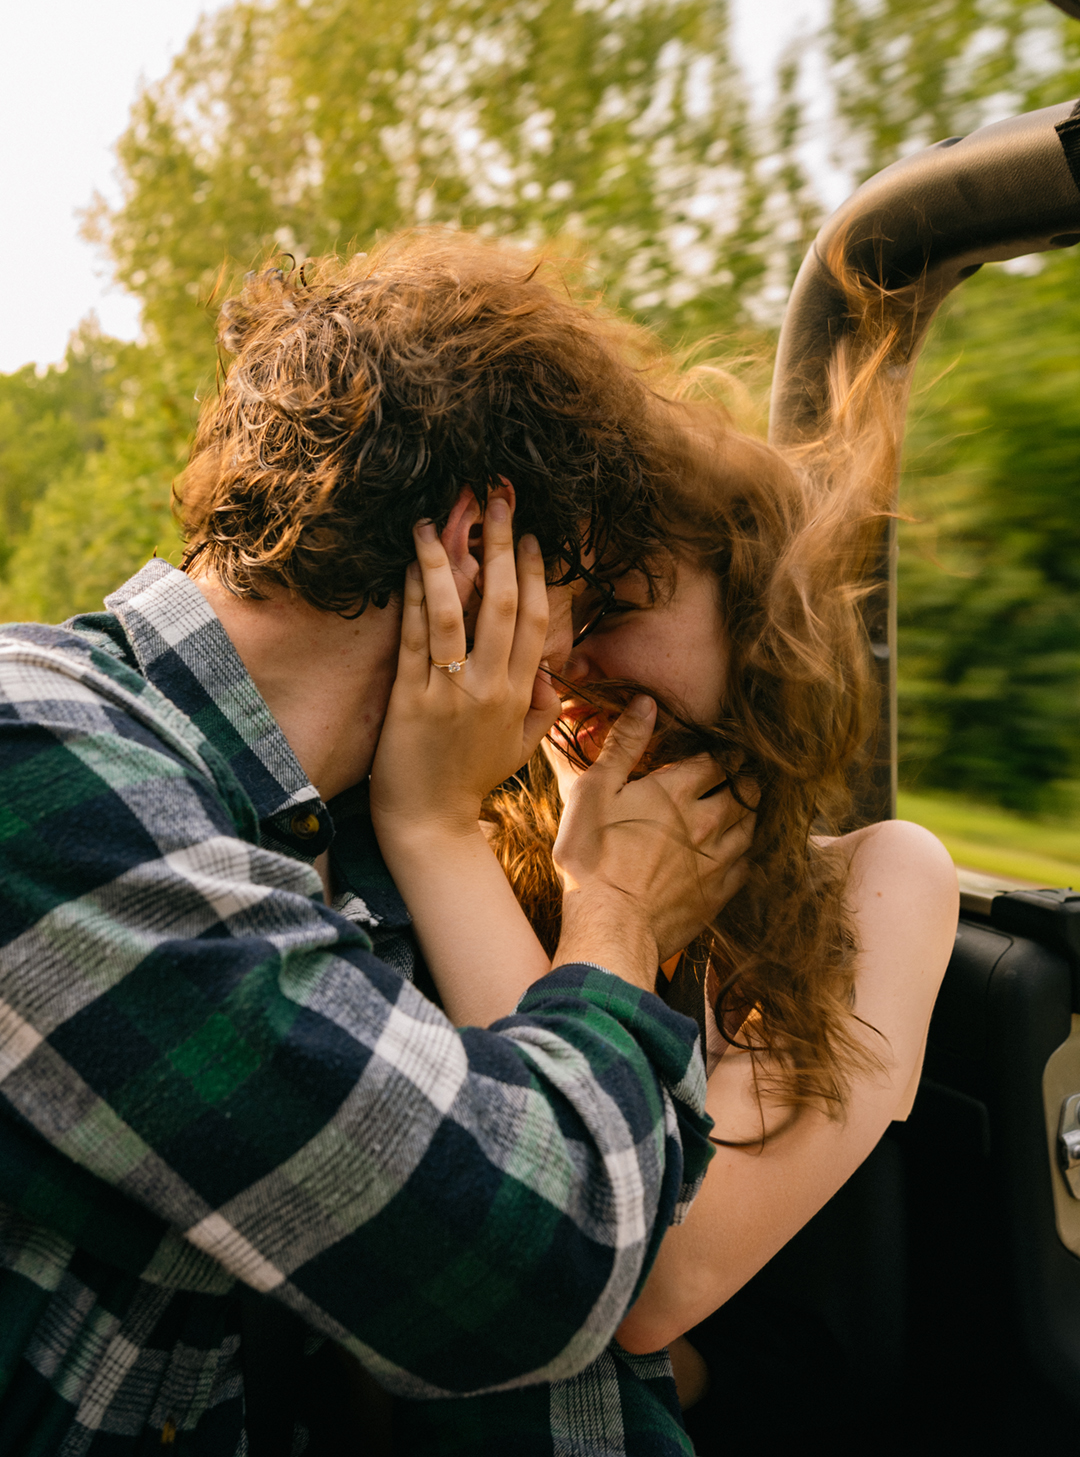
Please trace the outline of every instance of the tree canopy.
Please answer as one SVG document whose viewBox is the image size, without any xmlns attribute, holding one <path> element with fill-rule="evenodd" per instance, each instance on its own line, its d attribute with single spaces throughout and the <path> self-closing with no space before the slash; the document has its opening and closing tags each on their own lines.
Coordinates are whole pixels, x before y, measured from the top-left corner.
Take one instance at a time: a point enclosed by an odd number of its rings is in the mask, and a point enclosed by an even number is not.
<svg viewBox="0 0 1080 1457">
<path fill-rule="evenodd" d="M 112 256 L 119 279 L 142 299 L 147 329 L 198 378 L 206 367 L 207 321 L 193 308 L 274 248 L 302 257 L 364 246 L 375 234 L 415 224 L 450 222 L 530 241 L 562 236 L 589 255 L 599 281 L 627 306 L 692 330 L 730 323 L 766 270 L 763 188 L 756 175 L 741 78 L 728 53 L 726 5 L 720 0 L 546 0 L 495 6 L 463 0 L 284 0 L 261 5 L 241 1 L 203 20 L 164 82 L 144 92 L 118 148 L 126 190 L 122 206 L 111 214 L 100 204 L 92 224 Z"/>
<path fill-rule="evenodd" d="M 673 345 L 723 336 L 767 353 L 791 277 L 822 213 L 805 159 L 800 73 L 816 45 L 833 92 L 832 149 L 854 183 L 911 150 L 999 117 L 1064 99 L 1080 91 L 1080 27 L 1040 0 L 833 0 L 824 33 L 782 56 L 774 115 L 756 119 L 731 51 L 725 0 L 395 0 L 236 0 L 199 24 L 164 80 L 142 92 L 118 148 L 124 196 L 113 211 L 98 199 L 86 225 L 143 307 L 144 341 L 124 346 L 80 325 L 60 366 L 0 376 L 0 588 L 6 616 L 55 618 L 98 606 L 103 595 L 152 552 L 177 552 L 168 487 L 183 463 L 200 398 L 215 388 L 214 313 L 245 271 L 276 253 L 347 252 L 394 228 L 440 222 L 574 251 L 610 299 L 658 328 Z M 1080 552 L 1071 504 L 1077 468 L 1077 260 L 1064 255 L 1014 272 L 988 267 L 951 300 L 921 364 L 904 479 L 900 610 L 902 773 L 1028 809 L 1046 805 L 1061 780 L 1080 776 L 1074 726 L 1080 677 Z"/>
</svg>

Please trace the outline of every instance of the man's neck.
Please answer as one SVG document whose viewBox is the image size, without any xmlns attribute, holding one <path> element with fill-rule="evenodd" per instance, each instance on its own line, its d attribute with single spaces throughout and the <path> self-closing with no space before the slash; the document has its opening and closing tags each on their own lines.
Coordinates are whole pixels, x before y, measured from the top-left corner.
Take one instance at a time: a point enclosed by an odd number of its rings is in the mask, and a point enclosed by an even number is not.
<svg viewBox="0 0 1080 1457">
<path fill-rule="evenodd" d="M 368 776 L 395 674 L 400 627 L 400 608 L 396 602 L 384 609 L 371 607 L 354 621 L 314 608 L 284 590 L 265 600 L 238 599 L 210 575 L 193 578 L 220 621 L 305 772 L 325 801 Z"/>
</svg>

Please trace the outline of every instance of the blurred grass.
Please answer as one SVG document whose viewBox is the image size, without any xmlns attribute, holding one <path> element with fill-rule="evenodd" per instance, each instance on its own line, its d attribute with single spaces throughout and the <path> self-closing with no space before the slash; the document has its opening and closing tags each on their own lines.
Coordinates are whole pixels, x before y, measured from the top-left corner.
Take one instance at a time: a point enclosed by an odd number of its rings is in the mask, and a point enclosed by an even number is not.
<svg viewBox="0 0 1080 1457">
<path fill-rule="evenodd" d="M 1080 824 L 1032 819 L 951 796 L 899 792 L 898 817 L 923 825 L 942 840 L 956 864 L 990 875 L 998 875 L 1054 887 L 1080 887 Z"/>
</svg>

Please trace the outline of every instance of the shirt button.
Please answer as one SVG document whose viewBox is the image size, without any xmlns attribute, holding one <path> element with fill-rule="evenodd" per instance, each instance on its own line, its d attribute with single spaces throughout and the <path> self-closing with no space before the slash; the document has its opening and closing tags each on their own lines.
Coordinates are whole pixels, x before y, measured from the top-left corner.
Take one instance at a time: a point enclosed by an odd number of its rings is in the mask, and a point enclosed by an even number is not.
<svg viewBox="0 0 1080 1457">
<path fill-rule="evenodd" d="M 312 839 L 320 833 L 322 826 L 319 817 L 315 812 L 309 810 L 295 812 L 290 821 L 290 831 L 300 839 Z"/>
</svg>

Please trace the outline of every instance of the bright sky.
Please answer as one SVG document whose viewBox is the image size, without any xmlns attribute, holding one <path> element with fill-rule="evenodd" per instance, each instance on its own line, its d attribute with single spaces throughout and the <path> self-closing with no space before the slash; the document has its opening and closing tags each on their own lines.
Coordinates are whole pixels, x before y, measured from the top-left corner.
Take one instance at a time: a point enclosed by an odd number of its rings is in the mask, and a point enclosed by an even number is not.
<svg viewBox="0 0 1080 1457">
<path fill-rule="evenodd" d="M 8 372 L 28 362 L 50 363 L 62 357 L 70 331 L 91 309 L 96 311 L 104 331 L 115 336 L 134 339 L 138 332 L 138 303 L 111 283 L 106 263 L 78 235 L 78 214 L 97 190 L 114 199 L 118 196 L 112 147 L 123 130 L 141 83 L 163 76 L 202 12 L 219 8 L 222 0 L 38 0 L 4 6 L 0 67 L 0 236 L 4 240 L 9 283 L 0 336 L 0 372 Z M 765 94 L 776 55 L 789 39 L 820 21 L 826 0 L 734 0 L 735 45 L 761 96 Z"/>
</svg>

